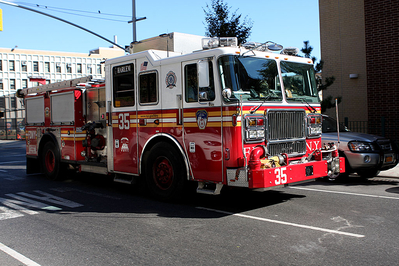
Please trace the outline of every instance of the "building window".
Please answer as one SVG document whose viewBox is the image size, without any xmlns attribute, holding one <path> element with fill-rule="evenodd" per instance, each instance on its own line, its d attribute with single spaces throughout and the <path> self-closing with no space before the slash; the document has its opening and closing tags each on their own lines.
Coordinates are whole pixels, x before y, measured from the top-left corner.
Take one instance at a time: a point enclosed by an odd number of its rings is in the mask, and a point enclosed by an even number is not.
<svg viewBox="0 0 399 266">
<path fill-rule="evenodd" d="M 0 60 L 0 71 L 2 71 L 2 60 Z"/>
<path fill-rule="evenodd" d="M 16 102 L 16 97 L 12 97 L 10 98 L 11 104 L 11 108 L 17 109 L 15 108 L 17 108 L 16 104 L 17 100 Z"/>
<path fill-rule="evenodd" d="M 27 79 L 22 79 L 22 89 L 24 89 L 28 87 L 28 83 Z"/>
<path fill-rule="evenodd" d="M 83 64 L 79 63 L 77 65 L 77 73 L 82 73 L 82 65 Z"/>
<path fill-rule="evenodd" d="M 10 79 L 10 90 L 15 90 L 15 79 Z"/>
<path fill-rule="evenodd" d="M 92 66 L 91 65 L 87 65 L 87 72 L 88 74 L 92 74 Z"/>
<path fill-rule="evenodd" d="M 4 89 L 3 84 L 1 81 L 0 86 L 0 90 L 3 90 Z"/>
<path fill-rule="evenodd" d="M 62 63 L 58 62 L 56 64 L 56 71 L 57 73 L 61 73 L 61 64 Z"/>
<path fill-rule="evenodd" d="M 45 62 L 45 72 L 50 72 L 50 62 Z"/>
<path fill-rule="evenodd" d="M 72 70 L 71 63 L 67 63 L 66 68 L 67 73 L 72 73 Z"/>
<path fill-rule="evenodd" d="M 9 63 L 9 70 L 11 71 L 15 71 L 15 61 L 14 60 L 10 60 Z"/>
<path fill-rule="evenodd" d="M 21 71 L 26 72 L 27 72 L 27 65 L 26 61 L 22 61 L 21 64 Z"/>
<path fill-rule="evenodd" d="M 100 64 L 98 64 L 97 67 L 97 74 L 102 74 L 102 69 Z"/>
<path fill-rule="evenodd" d="M 33 61 L 33 71 L 35 72 L 39 72 L 39 65 L 38 61 Z"/>
</svg>

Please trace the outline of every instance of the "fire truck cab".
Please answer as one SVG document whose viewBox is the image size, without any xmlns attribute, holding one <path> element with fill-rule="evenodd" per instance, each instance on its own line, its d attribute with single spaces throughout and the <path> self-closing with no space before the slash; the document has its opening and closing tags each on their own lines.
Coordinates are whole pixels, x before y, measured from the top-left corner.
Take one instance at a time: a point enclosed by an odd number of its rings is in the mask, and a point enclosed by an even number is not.
<svg viewBox="0 0 399 266">
<path fill-rule="evenodd" d="M 26 111 L 27 173 L 42 172 L 50 178 L 56 178 L 66 166 L 74 166 L 78 171 L 112 175 L 116 181 L 126 183 L 144 180 L 153 195 L 164 199 L 174 197 L 184 191 L 186 181 L 198 182 L 198 192 L 218 195 L 223 186 L 245 187 L 252 189 L 265 189 L 327 176 L 333 177 L 344 171 L 344 160 L 339 157 L 335 144 L 321 145 L 322 120 L 313 64 L 310 59 L 274 52 L 282 47 L 272 42 L 237 47 L 237 38 L 204 38 L 202 50 L 182 55 L 177 53 L 155 50 L 148 50 L 105 61 L 105 80 L 94 80 L 88 77 L 24 89 L 18 92 L 19 96 L 25 98 Z"/>
</svg>

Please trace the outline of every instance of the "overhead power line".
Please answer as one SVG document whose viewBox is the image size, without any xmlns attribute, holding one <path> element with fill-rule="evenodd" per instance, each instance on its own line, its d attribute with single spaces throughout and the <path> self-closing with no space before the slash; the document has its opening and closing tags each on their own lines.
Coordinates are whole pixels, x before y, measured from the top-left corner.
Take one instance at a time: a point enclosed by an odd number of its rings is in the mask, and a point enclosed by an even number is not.
<svg viewBox="0 0 399 266">
<path fill-rule="evenodd" d="M 84 15 L 82 14 L 71 13 L 71 12 L 76 12 L 90 14 L 95 14 L 101 16 L 106 16 L 123 17 L 130 18 L 130 16 L 124 15 L 114 14 L 108 13 L 104 13 L 99 10 L 97 12 L 84 10 L 71 9 L 67 8 L 55 7 L 37 4 L 28 3 L 24 2 L 15 2 L 21 4 L 22 4 L 26 6 L 29 6 L 41 9 L 44 9 L 67 14 L 78 16 L 88 17 L 98 19 L 112 21 L 118 22 L 122 22 L 126 23 L 128 21 L 124 20 L 120 20 L 101 17 Z"/>
<path fill-rule="evenodd" d="M 112 44 L 125 51 L 125 48 L 98 34 L 83 27 L 66 20 L 49 14 L 36 10 L 31 8 L 16 4 L 16 3 L 9 2 L 2 0 L 0 0 L 0 3 L 6 4 L 12 6 L 24 9 L 30 11 L 34 12 L 53 18 L 78 28 L 90 33 Z"/>
</svg>

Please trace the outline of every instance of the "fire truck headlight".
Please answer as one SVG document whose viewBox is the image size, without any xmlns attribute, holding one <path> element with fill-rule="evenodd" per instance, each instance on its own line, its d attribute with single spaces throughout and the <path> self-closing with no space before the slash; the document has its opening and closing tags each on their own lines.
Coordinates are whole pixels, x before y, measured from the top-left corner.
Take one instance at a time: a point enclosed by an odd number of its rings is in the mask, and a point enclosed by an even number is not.
<svg viewBox="0 0 399 266">
<path fill-rule="evenodd" d="M 320 137 L 322 133 L 322 118 L 321 114 L 312 113 L 307 115 L 307 136 L 310 137 Z"/>
<path fill-rule="evenodd" d="M 257 130 L 257 138 L 259 138 L 263 139 L 265 136 L 265 132 L 262 128 L 262 130 Z"/>
<path fill-rule="evenodd" d="M 265 120 L 264 116 L 259 115 L 255 115 L 249 114 L 251 115 L 246 115 L 244 121 L 245 125 L 245 141 L 248 142 L 259 142 L 264 141 L 265 137 Z"/>
</svg>

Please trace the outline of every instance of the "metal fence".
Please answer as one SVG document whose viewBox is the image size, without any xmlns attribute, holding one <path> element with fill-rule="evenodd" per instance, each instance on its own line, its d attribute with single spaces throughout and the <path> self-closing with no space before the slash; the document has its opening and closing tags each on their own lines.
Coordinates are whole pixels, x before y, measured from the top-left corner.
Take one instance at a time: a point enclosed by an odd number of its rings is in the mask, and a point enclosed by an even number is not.
<svg viewBox="0 0 399 266">
<path fill-rule="evenodd" d="M 343 122 L 340 123 L 345 126 L 350 130 L 354 132 L 358 132 L 372 134 L 382 136 L 390 139 L 396 142 L 396 144 L 399 144 L 399 119 L 387 119 L 384 117 L 380 117 L 382 118 L 378 120 L 360 121 L 349 121 L 348 117 L 345 117 Z"/>
</svg>

